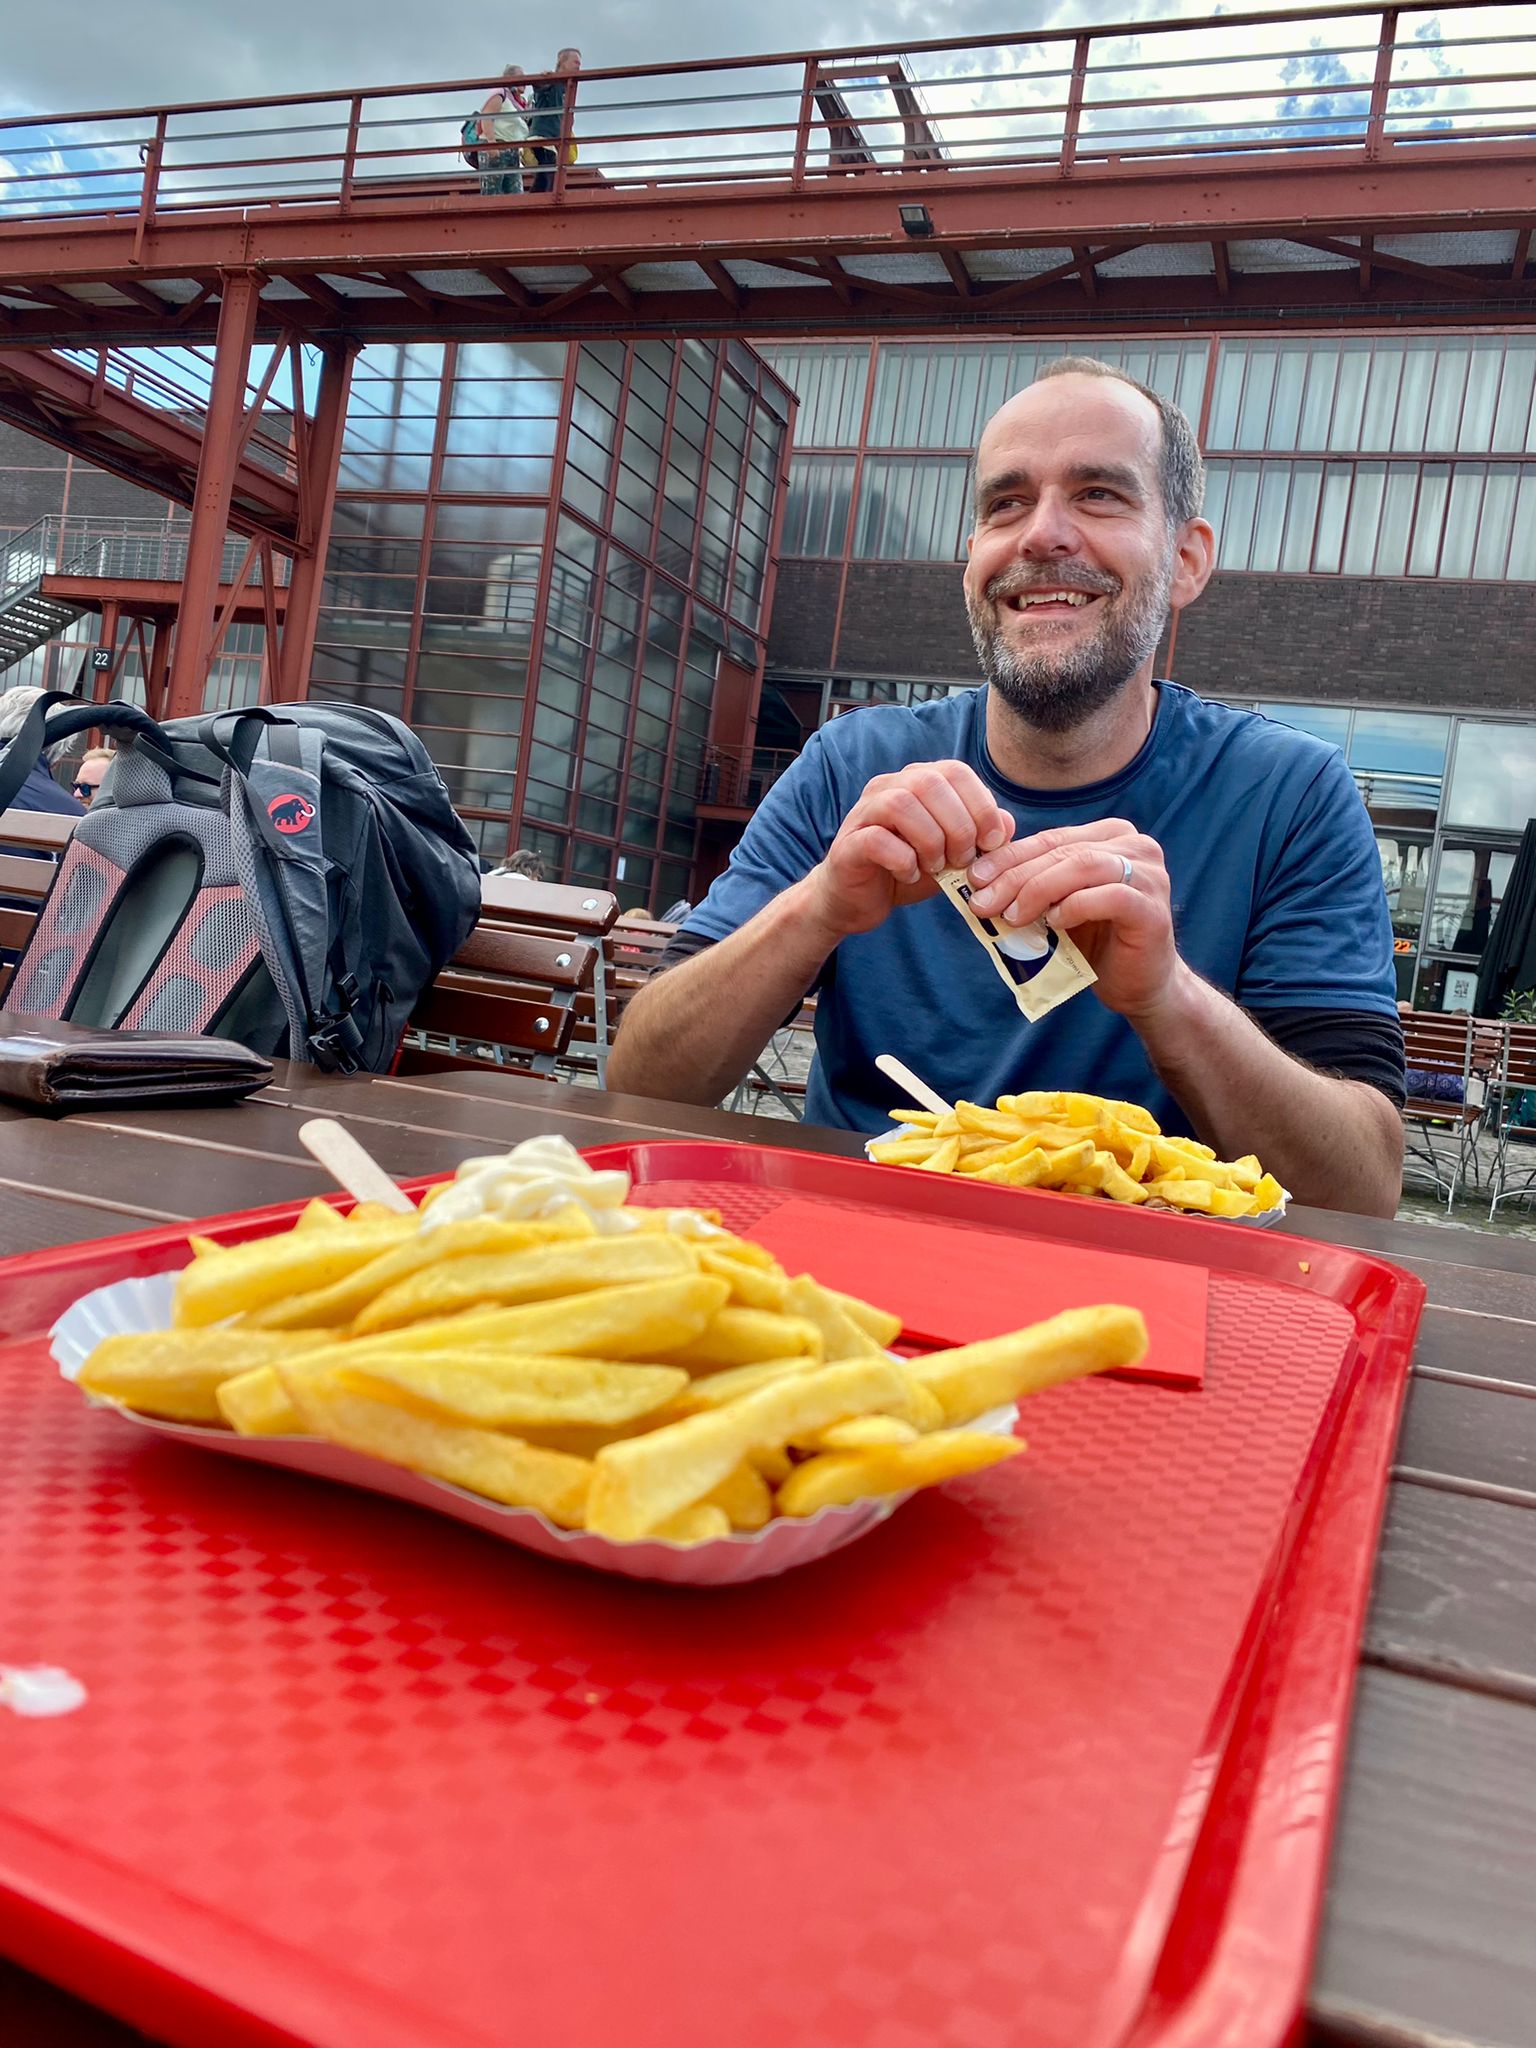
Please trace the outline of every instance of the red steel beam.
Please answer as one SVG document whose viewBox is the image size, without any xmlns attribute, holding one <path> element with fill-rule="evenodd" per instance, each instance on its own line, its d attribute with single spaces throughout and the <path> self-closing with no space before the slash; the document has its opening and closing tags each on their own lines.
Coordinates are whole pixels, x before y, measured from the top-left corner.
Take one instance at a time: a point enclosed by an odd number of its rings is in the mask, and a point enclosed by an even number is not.
<svg viewBox="0 0 1536 2048">
<path fill-rule="evenodd" d="M 167 701 L 171 715 L 189 715 L 201 709 L 216 620 L 219 570 L 230 518 L 238 442 L 244 419 L 244 402 L 259 292 L 255 278 L 236 274 L 223 280 L 218 336 L 209 401 L 200 452 L 184 573 L 182 602 L 172 657 Z M 223 612 L 226 625 L 234 599 Z M 247 569 L 255 541 L 247 549 Z"/>
<path fill-rule="evenodd" d="M 278 701 L 298 701 L 307 694 L 323 577 L 335 502 L 336 484 L 355 350 L 339 347 L 328 350 L 322 371 L 314 418 L 306 436 L 304 496 L 308 515 L 305 552 L 294 561 L 275 669 L 275 696 Z"/>
<path fill-rule="evenodd" d="M 41 347 L 0 347 L 0 414 L 29 431 L 135 483 L 161 490 L 181 503 L 191 503 L 203 438 L 195 427 L 120 392 L 85 369 Z M 274 538 L 291 540 L 297 525 L 297 490 L 289 481 L 245 459 L 234 476 L 230 523 L 237 531 L 269 531 Z"/>
<path fill-rule="evenodd" d="M 1536 145 L 1528 141 L 1424 143 L 1371 164 L 1355 149 L 1161 159 L 1126 166 L 1078 157 L 1071 179 L 1030 169 L 890 171 L 858 178 L 810 179 L 796 191 L 786 181 L 647 188 L 571 186 L 561 205 L 488 209 L 469 188 L 447 200 L 384 196 L 343 209 L 324 204 L 158 218 L 143 236 L 142 263 L 131 264 L 136 225 L 121 219 L 11 223 L 0 234 L 0 284 L 160 277 L 209 281 L 220 269 L 256 267 L 287 275 L 298 285 L 380 267 L 477 269 L 557 262 L 620 267 L 663 260 L 750 258 L 767 248 L 815 256 L 911 251 L 896 214 L 899 201 L 921 200 L 933 219 L 935 245 L 969 248 L 1068 246 L 1131 236 L 1140 241 L 1270 237 L 1302 223 L 1314 232 L 1387 235 L 1470 227 L 1518 229 L 1536 215 Z M 335 313 L 323 284 L 319 311 Z"/>
<path fill-rule="evenodd" d="M 134 619 L 175 621 L 183 589 L 179 582 L 156 579 L 115 579 L 65 575 L 51 572 L 42 578 L 42 593 L 90 611 L 114 602 L 122 616 Z M 262 623 L 265 613 L 261 592 L 249 590 L 236 593 L 229 584 L 219 585 L 215 599 L 222 610 L 234 595 L 236 600 L 232 616 L 234 623 Z M 274 586 L 273 598 L 280 617 L 286 606 L 289 591 L 280 584 Z"/>
</svg>

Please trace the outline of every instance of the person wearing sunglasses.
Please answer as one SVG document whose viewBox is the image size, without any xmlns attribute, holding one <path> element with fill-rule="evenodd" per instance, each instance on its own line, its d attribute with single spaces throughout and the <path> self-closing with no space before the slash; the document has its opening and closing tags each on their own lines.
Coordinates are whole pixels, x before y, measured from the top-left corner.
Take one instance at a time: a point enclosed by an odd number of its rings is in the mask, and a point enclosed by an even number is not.
<svg viewBox="0 0 1536 2048">
<path fill-rule="evenodd" d="M 114 758 L 114 749 L 98 746 L 87 751 L 77 763 L 71 790 L 76 799 L 89 809 Z"/>
</svg>

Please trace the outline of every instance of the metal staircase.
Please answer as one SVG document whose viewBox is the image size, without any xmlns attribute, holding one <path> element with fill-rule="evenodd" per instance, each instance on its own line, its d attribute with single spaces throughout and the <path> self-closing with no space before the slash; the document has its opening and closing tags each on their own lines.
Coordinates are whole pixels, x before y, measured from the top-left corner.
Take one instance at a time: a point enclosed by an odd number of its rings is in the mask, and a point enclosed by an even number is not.
<svg viewBox="0 0 1536 2048">
<path fill-rule="evenodd" d="M 66 629 L 84 614 L 84 606 L 46 594 L 43 589 L 44 577 L 63 566 L 58 561 L 61 521 L 51 514 L 17 536 L 0 553 L 0 673 Z"/>
</svg>

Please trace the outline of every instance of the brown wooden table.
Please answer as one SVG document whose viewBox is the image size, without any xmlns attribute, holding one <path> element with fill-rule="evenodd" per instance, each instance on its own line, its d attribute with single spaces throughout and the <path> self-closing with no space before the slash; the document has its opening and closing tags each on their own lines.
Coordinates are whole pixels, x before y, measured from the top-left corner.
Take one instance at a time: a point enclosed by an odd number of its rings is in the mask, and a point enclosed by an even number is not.
<svg viewBox="0 0 1536 2048">
<path fill-rule="evenodd" d="M 1299 1209 L 1286 1222 L 1292 1231 L 1380 1253 L 1422 1275 L 1429 1292 L 1393 1480 L 1359 1678 L 1353 1738 L 1310 2009 L 1313 2042 L 1536 2048 L 1536 1246 L 1525 1240 Z M 731 1138 L 852 1155 L 860 1146 L 846 1134 L 495 1074 L 344 1080 L 284 1067 L 274 1088 L 235 1108 L 101 1113 L 57 1122 L 0 1106 L 0 1248 L 8 1253 L 312 1194 L 328 1184 L 296 1143 L 299 1122 L 319 1112 L 347 1120 L 386 1167 L 401 1176 L 432 1172 L 547 1130 L 584 1144 L 647 1136 Z M 140 2035 L 0 1962 L 0 2037 L 12 2048 L 128 2048 Z"/>
</svg>

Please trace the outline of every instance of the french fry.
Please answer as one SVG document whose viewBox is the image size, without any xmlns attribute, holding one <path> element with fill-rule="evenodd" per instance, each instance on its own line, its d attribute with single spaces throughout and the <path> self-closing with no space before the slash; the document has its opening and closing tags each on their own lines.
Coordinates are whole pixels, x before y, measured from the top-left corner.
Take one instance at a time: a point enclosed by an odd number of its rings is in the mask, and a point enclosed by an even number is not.
<svg viewBox="0 0 1536 2048">
<path fill-rule="evenodd" d="M 216 1425 L 225 1420 L 216 1395 L 222 1384 L 252 1367 L 272 1364 L 292 1355 L 296 1347 L 291 1337 L 195 1329 L 111 1334 L 96 1345 L 80 1371 L 76 1383 L 90 1393 L 169 1420 Z"/>
<path fill-rule="evenodd" d="M 472 1353 L 392 1353 L 372 1345 L 364 1362 L 348 1366 L 345 1351 L 338 1354 L 337 1367 L 349 1384 L 370 1383 L 359 1389 L 389 1399 L 400 1393 L 453 1419 L 504 1430 L 584 1425 L 612 1428 L 665 1408 L 690 1383 L 684 1369 L 559 1356 L 541 1357 Z"/>
<path fill-rule="evenodd" d="M 307 1431 L 344 1447 L 443 1480 L 506 1505 L 534 1508 L 559 1526 L 579 1529 L 594 1468 L 587 1462 L 559 1452 L 526 1445 L 515 1438 L 474 1426 L 436 1421 L 344 1387 L 332 1377 L 286 1366 L 279 1368 L 288 1393 Z"/>
<path fill-rule="evenodd" d="M 225 1248 L 217 1241 L 205 1236 L 193 1233 L 188 1236 L 188 1245 L 194 1259 L 205 1257 L 219 1253 Z"/>
<path fill-rule="evenodd" d="M 600 1289 L 586 1294 L 420 1322 L 390 1333 L 392 1348 L 434 1350 L 446 1345 L 480 1349 L 494 1348 L 531 1356 L 571 1355 L 672 1364 L 686 1362 L 679 1354 L 722 1310 L 728 1294 L 727 1282 L 696 1273 L 676 1278 Z"/>
<path fill-rule="evenodd" d="M 300 1232 L 317 1229 L 332 1229 L 345 1227 L 346 1220 L 331 1203 L 320 1197 L 314 1197 L 306 1204 L 293 1226 L 294 1231 Z"/>
<path fill-rule="evenodd" d="M 350 1226 L 369 1227 L 382 1223 L 404 1223 L 409 1227 L 415 1227 L 416 1218 L 404 1216 L 383 1204 L 368 1200 L 364 1200 L 356 1203 L 344 1220 Z"/>
<path fill-rule="evenodd" d="M 492 1216 L 454 1222 L 429 1232 L 417 1232 L 329 1286 L 295 1295 L 253 1312 L 245 1319 L 251 1326 L 270 1329 L 306 1327 L 343 1328 L 388 1287 L 442 1261 L 495 1252 L 509 1253 L 538 1246 L 567 1235 L 565 1228 L 553 1234 L 550 1224 L 541 1221 L 511 1222 Z"/>
<path fill-rule="evenodd" d="M 596 1456 L 586 1525 L 596 1533 L 618 1540 L 637 1540 L 667 1518 L 704 1497 L 756 1451 L 769 1451 L 853 1415 L 900 1406 L 900 1374 L 892 1362 L 873 1358 L 828 1365 L 771 1383 L 724 1407 L 698 1414 L 602 1449 Z"/>
<path fill-rule="evenodd" d="M 824 1288 L 823 1292 L 860 1328 L 873 1339 L 879 1348 L 888 1349 L 900 1335 L 903 1327 L 901 1318 L 890 1311 L 831 1288 Z"/>
<path fill-rule="evenodd" d="M 745 1460 L 707 1496 L 707 1503 L 722 1509 L 727 1516 L 732 1529 L 750 1531 L 764 1527 L 772 1517 L 774 1505 L 772 1492 L 765 1478 L 749 1460 Z"/>
<path fill-rule="evenodd" d="M 804 1318 L 750 1309 L 722 1306 L 702 1330 L 689 1340 L 661 1353 L 649 1352 L 645 1356 L 687 1366 L 694 1373 L 762 1362 L 801 1353 L 821 1361 L 824 1343 L 816 1326 Z M 717 1281 L 722 1290 L 728 1285 Z"/>
<path fill-rule="evenodd" d="M 693 1376 L 674 1404 L 682 1415 L 722 1406 L 759 1387 L 788 1374 L 813 1370 L 821 1361 L 808 1352 L 786 1358 L 766 1361 Z"/>
<path fill-rule="evenodd" d="M 1067 1380 L 1136 1363 L 1145 1355 L 1148 1341 L 1144 1317 L 1134 1308 L 1106 1305 L 1066 1311 L 1021 1331 L 909 1360 L 905 1369 L 913 1380 L 937 1396 L 950 1426 Z"/>
<path fill-rule="evenodd" d="M 882 1354 L 882 1347 L 834 1301 L 829 1292 L 808 1275 L 801 1275 L 788 1283 L 784 1305 L 786 1313 L 812 1323 L 821 1334 L 824 1358 L 830 1363 L 847 1358 Z"/>
<path fill-rule="evenodd" d="M 698 1271 L 696 1255 L 682 1240 L 667 1235 L 637 1234 L 448 1259 L 424 1266 L 377 1295 L 357 1314 L 352 1329 L 360 1337 L 495 1304 L 511 1306 L 562 1298 L 607 1287 L 691 1275 Z"/>
<path fill-rule="evenodd" d="M 828 1506 L 843 1505 L 862 1498 L 933 1484 L 1010 1459 L 1025 1449 L 1021 1440 L 977 1432 L 947 1431 L 908 1442 L 891 1442 L 862 1449 L 821 1454 L 797 1466 L 777 1491 L 776 1504 L 781 1514 L 805 1518 Z"/>
<path fill-rule="evenodd" d="M 909 1423 L 893 1415 L 865 1415 L 851 1418 L 815 1433 L 813 1437 L 795 1445 L 794 1449 L 814 1452 L 855 1450 L 881 1445 L 913 1442 L 921 1433 Z"/>
<path fill-rule="evenodd" d="M 731 1301 L 733 1305 L 774 1312 L 783 1312 L 788 1281 L 784 1275 L 747 1262 L 729 1248 L 717 1249 L 706 1244 L 698 1247 L 698 1262 L 700 1270 L 726 1280 L 731 1288 Z"/>
<path fill-rule="evenodd" d="M 933 1152 L 924 1160 L 918 1162 L 919 1169 L 939 1173 L 948 1173 L 953 1171 L 958 1161 L 962 1140 L 957 1134 L 943 1138 Z"/>
<path fill-rule="evenodd" d="M 414 1218 L 392 1217 L 388 1222 L 340 1230 L 318 1229 L 255 1240 L 195 1259 L 178 1276 L 174 1295 L 173 1324 L 186 1328 L 207 1326 L 300 1292 L 323 1288 L 361 1267 L 416 1228 Z"/>
<path fill-rule="evenodd" d="M 724 1508 L 713 1502 L 700 1502 L 681 1511 L 651 1531 L 648 1539 L 690 1546 L 729 1535 L 732 1525 Z"/>
<path fill-rule="evenodd" d="M 216 1389 L 216 1401 L 222 1420 L 238 1434 L 250 1436 L 293 1435 L 303 1434 L 303 1421 L 291 1401 L 277 1366 L 268 1364 L 251 1368 L 223 1381 Z"/>
</svg>

